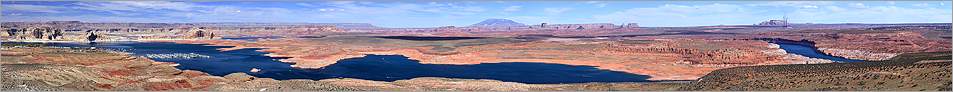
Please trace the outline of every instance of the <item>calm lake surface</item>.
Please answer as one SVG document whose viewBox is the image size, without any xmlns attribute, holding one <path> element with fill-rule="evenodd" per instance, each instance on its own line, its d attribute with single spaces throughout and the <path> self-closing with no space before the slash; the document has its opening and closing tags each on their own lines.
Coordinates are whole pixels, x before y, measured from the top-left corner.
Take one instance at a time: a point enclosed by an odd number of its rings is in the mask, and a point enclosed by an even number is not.
<svg viewBox="0 0 953 92">
<path fill-rule="evenodd" d="M 291 68 L 290 64 L 277 61 L 285 58 L 266 57 L 264 52 L 259 52 L 254 49 L 243 49 L 228 51 L 219 51 L 215 49 L 230 47 L 228 46 L 206 46 L 199 44 L 181 44 L 161 42 L 109 42 L 92 44 L 84 43 L 53 43 L 49 45 L 65 47 L 96 47 L 102 49 L 111 49 L 130 52 L 138 56 L 143 56 L 151 54 L 163 54 L 190 53 L 206 55 L 212 58 L 151 58 L 157 61 L 166 62 L 173 62 L 181 64 L 176 68 L 186 70 L 196 70 L 206 72 L 213 75 L 222 76 L 237 72 L 244 72 L 257 77 L 272 78 L 281 80 L 290 79 L 312 79 L 343 78 L 352 78 L 382 81 L 391 81 L 423 77 L 439 77 L 473 79 L 490 79 L 511 82 L 530 83 L 534 84 L 604 82 L 646 82 L 650 76 L 598 69 L 591 66 L 576 66 L 559 64 L 537 63 L 492 63 L 469 65 L 423 64 L 399 55 L 370 55 L 360 58 L 345 59 L 326 67 L 318 69 L 309 69 Z M 253 68 L 259 68 L 261 72 L 249 72 Z"/>
</svg>

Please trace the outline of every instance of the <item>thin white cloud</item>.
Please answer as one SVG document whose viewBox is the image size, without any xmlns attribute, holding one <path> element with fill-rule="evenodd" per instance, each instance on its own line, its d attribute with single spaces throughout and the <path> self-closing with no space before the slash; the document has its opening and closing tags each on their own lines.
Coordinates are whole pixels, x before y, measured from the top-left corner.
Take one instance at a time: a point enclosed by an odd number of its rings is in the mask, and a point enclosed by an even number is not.
<svg viewBox="0 0 953 92">
<path fill-rule="evenodd" d="M 124 5 L 134 7 L 144 8 L 151 9 L 166 9 L 182 11 L 188 11 L 192 9 L 192 8 L 199 7 L 198 5 L 195 5 L 191 3 L 183 2 L 160 1 L 159 1 L 110 1 L 115 5 Z"/>
<path fill-rule="evenodd" d="M 296 5 L 308 7 L 315 7 L 315 5 L 307 3 L 295 3 Z"/>
<path fill-rule="evenodd" d="M 486 9 L 482 7 L 476 6 L 467 6 L 450 3 L 431 2 L 424 4 L 402 3 L 381 4 L 371 5 L 367 5 L 362 3 L 358 3 L 343 1 L 333 1 L 330 6 L 338 8 L 341 12 L 339 13 L 360 14 L 402 14 L 425 13 L 441 14 L 460 15 L 471 15 L 486 11 Z M 372 2 L 367 4 L 373 4 Z"/>
<path fill-rule="evenodd" d="M 599 3 L 601 4 L 596 4 L 597 7 L 605 7 L 609 4 L 603 3 Z"/>
<path fill-rule="evenodd" d="M 650 26 L 676 26 L 693 25 L 697 26 L 704 25 L 711 25 L 727 23 L 732 24 L 747 22 L 739 19 L 745 19 L 754 18 L 754 12 L 751 12 L 743 8 L 743 6 L 730 4 L 719 4 L 697 5 L 686 5 L 666 4 L 658 7 L 638 8 L 633 8 L 617 12 L 606 14 L 602 14 L 594 15 L 590 21 L 597 22 L 626 23 L 639 23 Z M 674 20 L 682 20 L 680 21 L 672 21 Z"/>
<path fill-rule="evenodd" d="M 918 4 L 912 4 L 912 6 L 921 7 L 927 7 L 931 5 L 927 3 L 920 3 Z"/>
<path fill-rule="evenodd" d="M 6 22 L 20 21 L 21 22 L 34 22 L 38 20 L 45 21 L 73 21 L 94 22 L 132 22 L 145 23 L 168 22 L 184 22 L 181 20 L 170 19 L 164 18 L 156 18 L 136 17 L 132 17 L 110 16 L 87 15 L 86 15 L 75 15 L 71 16 L 46 16 L 42 17 L 24 16 L 3 16 L 3 21 Z"/>
<path fill-rule="evenodd" d="M 1 7 L 5 10 L 18 11 L 34 12 L 47 13 L 60 13 L 62 8 L 64 7 L 58 6 L 54 6 L 38 5 L 20 4 L 7 4 Z"/>
<path fill-rule="evenodd" d="M 891 6 L 866 6 L 866 8 L 840 9 L 799 9 L 795 11 L 792 17 L 804 21 L 812 22 L 835 23 L 853 22 L 856 23 L 901 23 L 924 22 L 950 22 L 951 18 L 949 17 L 953 12 L 945 9 L 929 8 L 914 8 Z"/>
<path fill-rule="evenodd" d="M 482 12 L 487 10 L 481 7 L 470 6 L 468 7 L 463 7 L 462 9 L 463 11 L 472 12 Z"/>
<path fill-rule="evenodd" d="M 589 1 L 585 2 L 585 3 L 593 5 L 597 7 L 601 7 L 599 8 L 605 7 L 609 4 L 608 3 L 601 1 Z"/>
<path fill-rule="evenodd" d="M 762 6 L 781 7 L 791 7 L 810 8 L 816 8 L 820 6 L 824 6 L 831 5 L 835 4 L 835 2 L 829 1 L 775 1 L 771 2 L 762 3 L 750 4 L 746 4 L 749 6 Z"/>
<path fill-rule="evenodd" d="M 131 11 L 143 9 L 147 9 L 164 10 L 162 9 L 170 10 L 185 11 L 189 11 L 195 8 L 204 6 L 201 6 L 186 2 L 159 1 L 110 1 L 108 2 L 87 2 L 77 3 L 80 7 L 78 8 L 82 9 L 102 11 Z"/>
<path fill-rule="evenodd" d="M 851 8 L 867 8 L 867 6 L 862 3 L 853 3 L 849 5 Z"/>
<path fill-rule="evenodd" d="M 331 1 L 328 3 L 341 5 L 348 4 L 355 4 L 355 1 L 346 1 L 343 0 L 339 1 Z"/>
<path fill-rule="evenodd" d="M 522 7 L 523 6 L 511 6 L 504 8 L 503 11 L 507 12 L 511 12 L 520 11 Z"/>
<path fill-rule="evenodd" d="M 826 8 L 830 11 L 834 12 L 838 12 L 847 11 L 847 9 L 836 6 L 827 6 Z"/>
<path fill-rule="evenodd" d="M 811 5 L 802 5 L 804 6 L 800 6 L 800 8 L 819 8 L 819 6 Z"/>
<path fill-rule="evenodd" d="M 607 21 L 615 23 L 625 23 L 638 22 L 644 25 L 651 26 L 680 26 L 695 25 L 699 26 L 704 25 L 731 24 L 751 24 L 768 19 L 772 19 L 774 15 L 769 14 L 777 11 L 754 9 L 752 8 L 770 5 L 774 5 L 778 7 L 789 7 L 794 10 L 788 13 L 789 17 L 794 22 L 835 23 L 904 23 L 927 22 L 950 22 L 950 17 L 953 12 L 947 9 L 929 8 L 901 7 L 888 5 L 884 6 L 873 6 L 860 3 L 855 3 L 843 4 L 843 7 L 835 5 L 831 3 L 803 2 L 792 3 L 790 2 L 776 2 L 767 4 L 747 4 L 743 5 L 729 4 L 687 5 L 678 5 L 672 4 L 646 8 L 634 8 L 612 13 L 595 15 L 590 21 L 598 22 L 603 21 Z M 673 23 L 672 20 L 680 20 Z"/>
<path fill-rule="evenodd" d="M 569 11 L 573 8 L 544 8 L 543 11 L 548 14 L 560 14 L 565 12 L 568 11 Z"/>
<path fill-rule="evenodd" d="M 540 16 L 515 16 L 511 17 L 506 17 L 503 19 L 509 19 L 522 23 L 529 25 L 535 25 L 541 23 L 551 23 L 553 22 L 550 17 Z"/>
</svg>

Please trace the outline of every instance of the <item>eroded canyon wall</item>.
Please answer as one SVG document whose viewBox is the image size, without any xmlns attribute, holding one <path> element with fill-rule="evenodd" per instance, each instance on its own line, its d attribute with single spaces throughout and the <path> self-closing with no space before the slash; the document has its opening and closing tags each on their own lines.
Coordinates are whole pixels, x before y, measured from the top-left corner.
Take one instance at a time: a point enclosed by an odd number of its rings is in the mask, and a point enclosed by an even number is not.
<svg viewBox="0 0 953 92">
<path fill-rule="evenodd" d="M 265 23 L 171 23 L 87 23 L 75 21 L 53 21 L 49 22 L 4 22 L 1 30 L 5 32 L 0 36 L 6 40 L 37 41 L 114 41 L 137 40 L 165 40 L 188 39 L 215 39 L 224 36 L 238 36 L 253 35 L 257 36 L 262 35 L 266 36 L 273 35 L 308 35 L 326 32 L 343 32 L 331 24 L 323 23 L 311 24 L 285 24 L 275 23 L 271 24 Z"/>
<path fill-rule="evenodd" d="M 825 53 L 837 56 L 855 59 L 870 60 L 876 61 L 888 59 L 897 55 L 905 53 L 926 52 L 947 51 L 951 50 L 950 39 L 949 25 L 943 26 L 900 26 L 881 28 L 847 29 L 815 30 L 803 30 L 781 31 L 759 33 L 759 35 L 770 37 L 782 38 L 792 40 L 806 40 L 814 42 L 816 47 L 821 51 Z"/>
</svg>

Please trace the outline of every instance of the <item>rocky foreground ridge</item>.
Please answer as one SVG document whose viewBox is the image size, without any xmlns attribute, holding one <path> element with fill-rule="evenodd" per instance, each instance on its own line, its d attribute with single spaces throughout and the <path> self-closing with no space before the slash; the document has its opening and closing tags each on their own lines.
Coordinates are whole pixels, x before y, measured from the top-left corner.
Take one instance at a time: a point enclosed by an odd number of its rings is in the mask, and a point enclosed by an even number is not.
<svg viewBox="0 0 953 92">
<path fill-rule="evenodd" d="M 685 86 L 679 88 L 679 90 L 734 90 L 738 91 L 743 90 L 805 90 L 824 91 L 837 90 L 841 91 L 845 90 L 888 91 L 904 90 L 909 91 L 951 91 L 951 85 L 951 62 L 951 52 L 927 52 L 925 53 L 915 53 L 898 55 L 897 57 L 879 62 L 837 63 L 802 65 L 781 65 L 759 66 L 740 67 L 717 70 Z"/>
<path fill-rule="evenodd" d="M 764 32 L 756 33 L 760 36 L 770 38 L 781 38 L 791 40 L 807 40 L 813 42 L 819 50 L 827 54 L 854 59 L 868 60 L 873 61 L 887 60 L 895 56 L 905 53 L 927 52 L 950 51 L 951 49 L 950 40 L 951 34 L 949 29 L 951 25 L 947 24 L 945 25 L 919 25 L 897 26 L 869 28 L 835 29 L 831 29 L 821 30 L 817 29 L 797 30 L 784 31 Z"/>
</svg>

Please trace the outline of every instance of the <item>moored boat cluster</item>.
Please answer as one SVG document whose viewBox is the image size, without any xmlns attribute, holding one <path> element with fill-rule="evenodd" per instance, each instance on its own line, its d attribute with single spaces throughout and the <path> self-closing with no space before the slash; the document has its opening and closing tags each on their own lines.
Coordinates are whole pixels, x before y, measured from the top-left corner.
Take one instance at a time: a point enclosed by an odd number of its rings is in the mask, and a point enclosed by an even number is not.
<svg viewBox="0 0 953 92">
<path fill-rule="evenodd" d="M 150 54 L 144 55 L 149 58 L 167 59 L 184 59 L 201 58 L 210 58 L 210 56 L 206 55 L 199 54 L 193 53 L 174 53 L 170 54 Z"/>
</svg>

